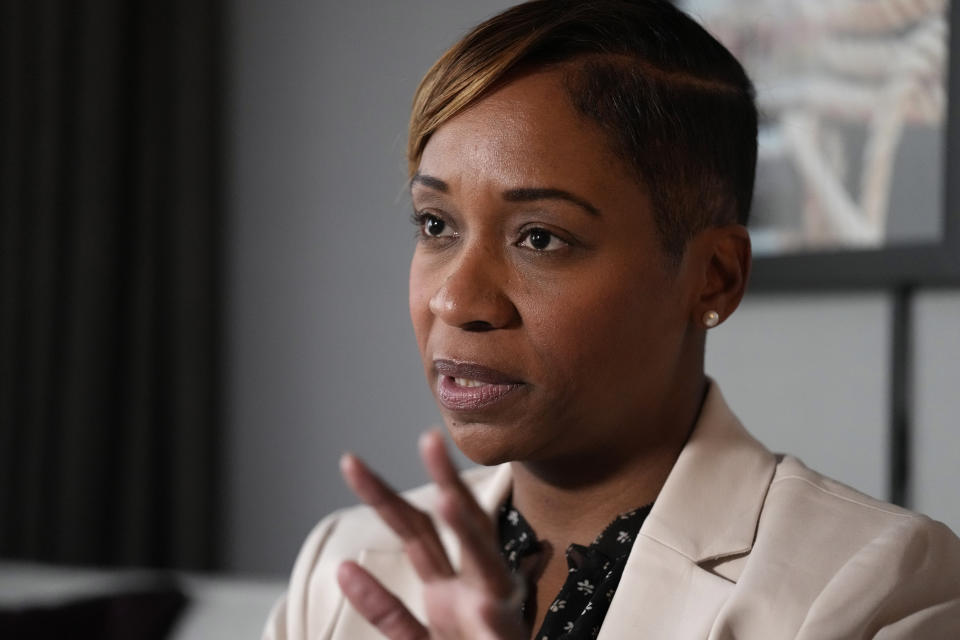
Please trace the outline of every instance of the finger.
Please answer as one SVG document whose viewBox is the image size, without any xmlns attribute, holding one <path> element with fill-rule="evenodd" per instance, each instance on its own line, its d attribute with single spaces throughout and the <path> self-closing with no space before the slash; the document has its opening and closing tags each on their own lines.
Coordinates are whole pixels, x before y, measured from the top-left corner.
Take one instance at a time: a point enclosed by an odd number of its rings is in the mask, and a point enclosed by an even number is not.
<svg viewBox="0 0 960 640">
<path fill-rule="evenodd" d="M 440 541 L 439 536 L 429 516 L 412 506 L 364 465 L 359 459 L 347 453 L 341 460 L 341 471 L 349 486 L 360 499 L 374 509 L 382 520 L 400 537 L 411 562 L 421 579 L 425 581 L 452 576 L 453 570 Z"/>
<path fill-rule="evenodd" d="M 428 638 L 429 634 L 427 630 L 407 609 L 400 600 L 385 588 L 368 572 L 354 562 L 347 561 L 340 565 L 337 572 L 337 579 L 341 589 L 354 608 L 385 636 L 391 640 L 418 640 Z"/>
<path fill-rule="evenodd" d="M 529 638 L 529 632 L 523 620 L 519 605 L 509 608 L 500 600 L 464 584 L 453 581 L 443 581 L 424 586 L 424 597 L 431 638 L 468 638 L 472 640 L 519 640 Z"/>
<path fill-rule="evenodd" d="M 486 631 L 481 637 L 485 640 L 526 639 L 530 633 L 524 620 L 520 606 L 507 607 L 501 602 L 496 602 L 482 608 L 478 613 L 482 623 L 475 626 Z"/>
<path fill-rule="evenodd" d="M 478 522 L 474 515 L 463 505 L 461 495 L 446 488 L 441 495 L 438 509 L 444 519 L 454 531 L 461 543 L 461 575 L 467 580 L 478 585 L 487 592 L 500 599 L 507 598 L 512 594 L 516 585 L 501 556 L 490 528 L 483 522 Z"/>
<path fill-rule="evenodd" d="M 420 438 L 420 453 L 425 466 L 432 478 L 441 489 L 448 489 L 457 494 L 463 507 L 467 510 L 469 515 L 489 528 L 492 534 L 494 530 L 493 522 L 476 501 L 473 494 L 461 478 L 457 469 L 450 458 L 443 436 L 438 430 L 424 432 Z"/>
<path fill-rule="evenodd" d="M 478 504 L 472 493 L 463 481 L 448 454 L 442 434 L 438 431 L 429 431 L 422 435 L 420 441 L 421 456 L 430 474 L 441 490 L 440 512 L 457 534 L 461 542 L 461 564 L 465 577 L 479 584 L 498 597 L 506 597 L 513 589 L 513 582 L 501 557 L 495 541 L 495 530 L 492 520 Z"/>
</svg>

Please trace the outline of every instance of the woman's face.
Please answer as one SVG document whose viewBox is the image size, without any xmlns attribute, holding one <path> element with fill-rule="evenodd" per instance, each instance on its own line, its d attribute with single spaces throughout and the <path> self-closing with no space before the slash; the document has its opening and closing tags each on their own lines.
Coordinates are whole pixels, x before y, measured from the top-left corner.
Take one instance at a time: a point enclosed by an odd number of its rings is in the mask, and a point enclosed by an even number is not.
<svg viewBox="0 0 960 640">
<path fill-rule="evenodd" d="M 429 140 L 412 185 L 412 200 L 420 232 L 410 271 L 410 311 L 426 374 L 454 440 L 470 459 L 486 465 L 506 461 L 561 461 L 614 447 L 649 446 L 672 409 L 679 380 L 698 373 L 697 333 L 691 322 L 692 281 L 686 263 L 671 266 L 660 245 L 647 194 L 625 165 L 613 155 L 596 125 L 578 115 L 568 101 L 558 70 L 523 76 L 488 96 L 443 125 Z"/>
</svg>

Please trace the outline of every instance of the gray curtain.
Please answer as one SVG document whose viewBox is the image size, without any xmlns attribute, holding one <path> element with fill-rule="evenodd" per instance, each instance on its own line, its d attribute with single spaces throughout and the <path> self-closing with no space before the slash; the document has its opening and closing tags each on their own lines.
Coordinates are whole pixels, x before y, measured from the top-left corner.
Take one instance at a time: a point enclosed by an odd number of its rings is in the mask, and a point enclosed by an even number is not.
<svg viewBox="0 0 960 640">
<path fill-rule="evenodd" d="M 218 393 L 221 228 L 219 119 L 222 16 L 217 0 L 5 0 L 0 3 L 0 556 L 72 563 L 207 568 L 216 566 Z"/>
</svg>

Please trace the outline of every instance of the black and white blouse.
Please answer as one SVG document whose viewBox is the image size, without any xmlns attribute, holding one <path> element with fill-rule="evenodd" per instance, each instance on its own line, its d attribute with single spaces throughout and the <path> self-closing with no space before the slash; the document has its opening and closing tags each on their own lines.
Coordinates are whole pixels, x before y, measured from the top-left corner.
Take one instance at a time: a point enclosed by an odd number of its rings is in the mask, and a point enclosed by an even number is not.
<svg viewBox="0 0 960 640">
<path fill-rule="evenodd" d="M 551 605 L 538 632 L 534 637 L 538 640 L 583 640 L 595 638 L 598 634 L 622 575 L 632 545 L 653 504 L 620 515 L 611 522 L 589 546 L 571 544 L 566 551 L 569 573 L 563 586 Z M 498 520 L 498 532 L 502 555 L 512 572 L 517 574 L 543 551 L 535 533 L 516 508 L 508 500 L 500 509 Z"/>
</svg>

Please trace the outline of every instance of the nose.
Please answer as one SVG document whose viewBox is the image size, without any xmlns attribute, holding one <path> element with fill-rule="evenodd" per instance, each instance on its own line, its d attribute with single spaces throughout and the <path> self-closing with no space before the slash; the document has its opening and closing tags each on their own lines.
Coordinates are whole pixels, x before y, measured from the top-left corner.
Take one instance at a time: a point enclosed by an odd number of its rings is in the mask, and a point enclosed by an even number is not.
<svg viewBox="0 0 960 640">
<path fill-rule="evenodd" d="M 441 285 L 429 300 L 430 311 L 446 324 L 470 331 L 486 331 L 507 328 L 519 322 L 520 315 L 506 290 L 509 279 L 509 268 L 500 257 L 478 245 L 463 250 L 449 266 L 449 270 Z"/>
</svg>

